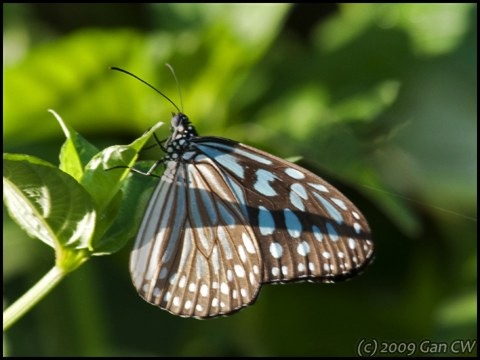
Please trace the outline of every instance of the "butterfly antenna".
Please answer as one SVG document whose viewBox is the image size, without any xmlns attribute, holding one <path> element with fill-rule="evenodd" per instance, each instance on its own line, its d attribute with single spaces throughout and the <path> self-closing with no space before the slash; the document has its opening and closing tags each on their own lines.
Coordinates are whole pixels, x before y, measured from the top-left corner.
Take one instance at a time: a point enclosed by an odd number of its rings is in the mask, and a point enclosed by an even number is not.
<svg viewBox="0 0 480 360">
<path fill-rule="evenodd" d="M 163 93 L 147 82 L 135 75 L 123 69 L 116 67 L 110 67 L 111 70 L 115 70 L 121 72 L 122 72 L 135 78 L 140 81 L 154 90 L 162 96 L 167 100 L 175 107 L 177 111 L 181 113 L 182 112 L 174 102 L 167 96 Z M 178 81 L 177 84 L 178 86 Z M 183 109 L 183 104 L 182 107 Z"/>
<path fill-rule="evenodd" d="M 170 70 L 176 82 L 177 87 L 179 95 L 181 108 L 183 113 L 183 99 L 180 85 L 177 77 L 173 68 L 170 64 L 166 63 L 166 65 Z"/>
</svg>

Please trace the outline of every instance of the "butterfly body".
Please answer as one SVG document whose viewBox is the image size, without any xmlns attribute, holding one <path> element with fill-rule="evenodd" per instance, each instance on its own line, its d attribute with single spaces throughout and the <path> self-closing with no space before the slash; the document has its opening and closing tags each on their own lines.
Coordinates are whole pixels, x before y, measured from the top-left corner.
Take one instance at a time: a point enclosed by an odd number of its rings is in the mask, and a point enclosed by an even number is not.
<svg viewBox="0 0 480 360">
<path fill-rule="evenodd" d="M 215 137 L 200 137 L 185 114 L 177 113 L 172 116 L 171 135 L 164 144 L 166 169 L 149 202 L 130 258 L 130 269 L 134 285 L 141 296 L 149 302 L 180 316 L 202 318 L 227 315 L 254 302 L 262 284 L 276 282 L 305 281 L 331 282 L 353 276 L 368 264 L 374 254 L 369 226 L 362 214 L 346 197 L 320 177 L 297 165 L 257 149 L 231 140 Z"/>
</svg>

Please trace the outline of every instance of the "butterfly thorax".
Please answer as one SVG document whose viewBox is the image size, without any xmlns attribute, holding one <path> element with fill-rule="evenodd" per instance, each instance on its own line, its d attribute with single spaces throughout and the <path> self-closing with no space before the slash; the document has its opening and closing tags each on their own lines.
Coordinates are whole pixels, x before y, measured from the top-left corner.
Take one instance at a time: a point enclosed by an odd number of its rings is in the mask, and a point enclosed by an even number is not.
<svg viewBox="0 0 480 360">
<path fill-rule="evenodd" d="M 178 160 L 184 152 L 188 149 L 190 140 L 190 139 L 199 135 L 196 130 L 191 124 L 188 118 L 185 114 L 181 113 L 174 113 L 171 122 L 171 135 L 166 141 L 164 145 L 166 153 L 165 160 Z"/>
</svg>

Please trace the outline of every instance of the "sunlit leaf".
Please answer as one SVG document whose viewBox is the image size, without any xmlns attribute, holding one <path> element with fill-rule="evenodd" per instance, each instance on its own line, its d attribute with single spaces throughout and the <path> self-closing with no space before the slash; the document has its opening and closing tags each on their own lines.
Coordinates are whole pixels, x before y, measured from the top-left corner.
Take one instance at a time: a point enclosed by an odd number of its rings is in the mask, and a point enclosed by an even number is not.
<svg viewBox="0 0 480 360">
<path fill-rule="evenodd" d="M 90 239 L 94 231 L 96 213 L 89 195 L 71 176 L 52 166 L 44 165 L 42 161 L 29 156 L 12 156 L 4 153 L 4 163 L 3 167 L 4 175 L 4 201 L 11 217 L 31 236 L 39 239 L 53 248 L 66 247 L 77 249 L 87 248 Z"/>
</svg>

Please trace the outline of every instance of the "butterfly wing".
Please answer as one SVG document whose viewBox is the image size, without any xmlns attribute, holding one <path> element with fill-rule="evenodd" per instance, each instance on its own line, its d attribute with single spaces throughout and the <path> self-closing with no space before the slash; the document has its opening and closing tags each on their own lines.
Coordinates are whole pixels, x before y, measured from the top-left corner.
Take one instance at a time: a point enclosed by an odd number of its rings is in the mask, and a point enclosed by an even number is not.
<svg viewBox="0 0 480 360">
<path fill-rule="evenodd" d="M 194 145 L 197 150 L 215 161 L 225 172 L 225 176 L 241 186 L 243 201 L 240 205 L 248 215 L 249 223 L 254 233 L 257 244 L 260 248 L 263 265 L 262 278 L 263 283 L 307 280 L 329 282 L 353 276 L 368 264 L 373 255 L 373 245 L 368 224 L 360 211 L 338 190 L 318 176 L 297 165 L 259 150 L 231 140 L 212 137 L 195 138 Z M 238 240 L 231 239 L 233 244 Z"/>
<path fill-rule="evenodd" d="M 239 189 L 232 185 L 215 162 L 198 153 L 194 162 L 168 162 L 167 168 L 148 205 L 130 259 L 130 270 L 134 285 L 141 296 L 147 301 L 180 316 L 203 318 L 231 313 L 253 302 L 257 296 L 262 278 L 260 250 L 246 214 L 238 205 Z"/>
<path fill-rule="evenodd" d="M 167 162 L 167 168 L 148 205 L 131 255 L 130 268 L 134 285 L 145 300 L 180 316 L 204 318 L 228 314 L 252 303 L 256 298 L 262 283 L 309 280 L 328 282 L 352 276 L 364 267 L 372 257 L 373 249 L 368 224 L 358 209 L 341 193 L 318 176 L 296 165 L 256 149 L 230 140 L 213 137 L 190 138 L 189 147 L 178 160 Z"/>
</svg>

